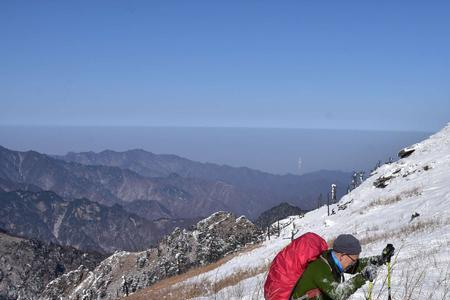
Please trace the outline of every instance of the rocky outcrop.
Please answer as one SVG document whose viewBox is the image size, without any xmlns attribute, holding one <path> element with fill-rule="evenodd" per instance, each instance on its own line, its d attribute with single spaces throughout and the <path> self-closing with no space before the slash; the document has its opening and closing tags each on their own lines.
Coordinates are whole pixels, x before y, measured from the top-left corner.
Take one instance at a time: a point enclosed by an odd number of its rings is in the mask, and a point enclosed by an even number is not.
<svg viewBox="0 0 450 300">
<path fill-rule="evenodd" d="M 400 158 L 404 158 L 408 157 L 416 150 L 413 145 L 413 147 L 408 147 L 404 148 L 399 151 L 398 156 Z"/>
<path fill-rule="evenodd" d="M 414 163 L 401 162 L 390 168 L 384 168 L 378 171 L 384 173 L 375 180 L 372 185 L 378 188 L 384 188 L 388 186 L 393 180 L 400 177 L 404 178 L 409 176 L 415 173 L 420 173 L 424 171 L 428 171 L 433 168 L 433 164 L 425 164 L 421 166 Z"/>
<path fill-rule="evenodd" d="M 56 245 L 43 243 L 36 240 L 30 240 L 10 235 L 3 231 L 0 231 L 0 299 L 10 300 L 23 299 L 33 300 L 38 299 L 38 295 L 43 291 L 48 282 L 56 278 L 66 272 L 77 269 L 82 265 L 85 270 L 93 270 L 104 257 L 97 253 L 90 253 L 82 252 L 71 247 L 64 247 Z"/>
<path fill-rule="evenodd" d="M 89 271 L 85 268 L 80 268 L 62 276 L 53 281 L 48 285 L 41 298 L 46 300 L 68 299 L 96 300 L 101 299 L 118 299 L 128 294 L 149 286 L 158 281 L 171 276 L 182 273 L 195 266 L 204 265 L 215 261 L 227 254 L 241 248 L 248 244 L 260 241 L 260 230 L 245 217 L 236 218 L 231 213 L 219 212 L 199 222 L 190 230 L 176 228 L 172 234 L 166 237 L 157 248 L 138 253 L 118 252 L 104 260 L 95 270 Z"/>
</svg>

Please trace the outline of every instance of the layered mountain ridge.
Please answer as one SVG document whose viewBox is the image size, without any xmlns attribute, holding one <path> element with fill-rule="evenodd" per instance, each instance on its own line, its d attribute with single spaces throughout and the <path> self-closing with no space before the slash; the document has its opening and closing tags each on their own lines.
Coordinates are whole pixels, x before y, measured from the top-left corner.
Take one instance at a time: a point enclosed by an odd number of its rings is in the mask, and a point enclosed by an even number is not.
<svg viewBox="0 0 450 300">
<path fill-rule="evenodd" d="M 351 174 L 346 172 L 323 170 L 301 175 L 288 174 L 284 175 L 276 175 L 244 167 L 234 167 L 209 163 L 196 162 L 176 155 L 156 154 L 140 149 L 136 149 L 121 152 L 106 150 L 98 153 L 94 152 L 70 152 L 63 156 L 54 156 L 69 162 L 75 162 L 87 165 L 100 165 L 118 167 L 131 170 L 143 176 L 150 177 L 173 177 L 194 178 L 212 181 L 224 182 L 243 190 L 260 195 L 270 196 L 274 205 L 265 207 L 267 209 L 283 201 L 289 201 L 305 210 L 315 209 L 316 199 L 320 193 L 326 194 L 332 182 L 341 187 L 338 191 L 339 197 L 345 194 Z"/>
<path fill-rule="evenodd" d="M 34 151 L 20 152 L 0 147 L 0 179 L 8 180 L 16 183 L 32 185 L 45 190 L 51 190 L 65 198 L 85 198 L 109 206 L 118 203 L 131 212 L 148 219 L 156 219 L 161 217 L 178 218 L 192 218 L 206 216 L 216 211 L 225 210 L 255 218 L 263 211 L 283 201 L 289 201 L 305 209 L 311 208 L 319 194 L 328 192 L 330 185 L 334 183 L 341 187 L 346 187 L 351 174 L 337 171 L 323 171 L 300 176 L 292 175 L 274 175 L 245 168 L 237 168 L 199 163 L 171 155 L 155 156 L 158 163 L 155 167 L 154 155 L 140 150 L 121 153 L 109 151 L 101 152 L 115 158 L 95 160 L 90 153 L 89 160 L 83 158 L 85 154 L 75 156 L 80 163 L 58 159 Z M 145 200 L 150 208 L 140 209 Z M 167 177 L 145 177 L 153 174 L 163 175 Z M 342 188 L 338 190 L 338 196 L 343 194 L 346 189 Z M 153 167 L 159 172 L 150 172 Z M 126 157 L 122 161 L 119 157 Z"/>
<path fill-rule="evenodd" d="M 161 213 L 152 212 L 149 216 L 143 215 L 141 210 L 135 210 L 143 217 L 150 219 L 162 217 L 181 218 L 192 218 L 208 215 L 220 209 L 235 211 L 249 215 L 254 215 L 258 212 L 257 196 L 243 192 L 229 184 L 190 178 L 186 179 L 179 176 L 170 176 L 166 178 L 148 178 L 129 170 L 116 167 L 84 165 L 77 163 L 62 161 L 34 151 L 22 152 L 9 150 L 0 146 L 0 178 L 22 184 L 29 184 L 45 190 L 50 190 L 67 199 L 84 198 L 109 206 L 116 204 L 132 206 L 133 201 L 155 201 L 159 203 Z"/>
<path fill-rule="evenodd" d="M 63 245 L 70 245 L 80 249 L 109 253 L 119 250 L 139 251 L 156 244 L 165 234 L 170 233 L 176 226 L 180 226 L 181 222 L 170 223 L 163 220 L 157 221 L 150 221 L 125 211 L 120 205 L 106 206 L 84 199 L 75 199 L 71 201 L 66 201 L 53 192 L 47 191 L 34 192 L 28 191 L 14 191 L 12 192 L 0 192 L 0 227 L 13 234 Z"/>
</svg>

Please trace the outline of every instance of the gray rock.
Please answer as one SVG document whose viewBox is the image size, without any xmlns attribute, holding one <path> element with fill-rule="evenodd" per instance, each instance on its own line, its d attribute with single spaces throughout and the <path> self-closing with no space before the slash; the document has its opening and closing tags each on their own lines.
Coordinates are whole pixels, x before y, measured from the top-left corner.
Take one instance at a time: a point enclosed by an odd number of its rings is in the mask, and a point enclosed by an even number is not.
<svg viewBox="0 0 450 300">
<path fill-rule="evenodd" d="M 406 147 L 399 151 L 398 156 L 400 158 L 405 158 L 411 155 L 415 150 L 415 148 L 411 147 Z"/>
</svg>

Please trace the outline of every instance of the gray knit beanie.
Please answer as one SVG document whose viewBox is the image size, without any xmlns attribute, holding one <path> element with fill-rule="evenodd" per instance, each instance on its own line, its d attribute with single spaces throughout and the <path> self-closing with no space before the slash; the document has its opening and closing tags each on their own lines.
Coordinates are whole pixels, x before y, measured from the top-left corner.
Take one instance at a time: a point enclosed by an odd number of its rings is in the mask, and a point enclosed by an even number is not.
<svg viewBox="0 0 450 300">
<path fill-rule="evenodd" d="M 357 238 L 350 234 L 342 234 L 337 237 L 333 244 L 333 250 L 337 252 L 346 254 L 351 255 L 359 255 L 361 251 L 361 246 L 359 241 Z"/>
</svg>

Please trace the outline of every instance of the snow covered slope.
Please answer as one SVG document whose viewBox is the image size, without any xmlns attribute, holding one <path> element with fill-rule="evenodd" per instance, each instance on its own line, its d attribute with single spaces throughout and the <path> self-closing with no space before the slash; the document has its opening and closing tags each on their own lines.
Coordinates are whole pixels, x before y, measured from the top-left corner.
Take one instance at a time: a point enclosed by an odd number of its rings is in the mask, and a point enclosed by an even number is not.
<svg viewBox="0 0 450 300">
<path fill-rule="evenodd" d="M 293 217 L 283 220 L 284 228 L 281 235 L 265 242 L 261 247 L 235 257 L 218 268 L 188 280 L 185 285 L 197 285 L 207 282 L 218 282 L 239 274 L 252 273 L 248 270 L 267 270 L 267 266 L 278 252 L 289 243 L 292 229 L 299 230 L 295 237 L 309 231 L 315 232 L 330 240 L 342 233 L 352 233 L 360 239 L 363 245 L 363 255 L 378 255 L 387 243 L 393 243 L 397 250 L 397 256 L 393 267 L 392 288 L 394 299 L 450 299 L 450 152 L 450 125 L 423 142 L 410 146 L 415 150 L 411 155 L 391 164 L 381 166 L 364 182 L 356 189 L 341 199 L 339 204 L 332 207 L 336 214 L 327 217 L 327 208 L 323 207 L 307 214 L 303 218 Z M 262 288 L 266 275 L 263 271 L 233 285 L 197 299 L 263 299 Z M 381 267 L 373 292 L 374 298 L 387 299 L 386 280 L 386 267 Z M 366 285 L 350 298 L 352 299 L 365 299 Z"/>
</svg>

